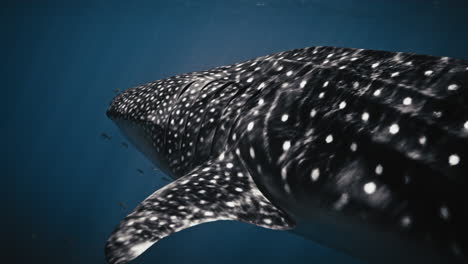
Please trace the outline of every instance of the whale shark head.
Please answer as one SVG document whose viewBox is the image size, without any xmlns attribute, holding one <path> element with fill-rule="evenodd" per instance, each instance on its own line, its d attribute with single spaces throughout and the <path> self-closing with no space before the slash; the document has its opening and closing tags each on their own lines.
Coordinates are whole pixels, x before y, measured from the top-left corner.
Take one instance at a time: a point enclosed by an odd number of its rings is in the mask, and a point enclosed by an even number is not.
<svg viewBox="0 0 468 264">
<path fill-rule="evenodd" d="M 468 63 L 461 60 L 403 53 L 327 47 L 317 47 L 288 51 L 206 71 L 179 75 L 130 89 L 116 96 L 106 113 L 138 149 L 151 161 L 176 180 L 151 195 L 120 223 L 106 243 L 106 256 L 109 263 L 126 263 L 166 236 L 194 225 L 219 220 L 237 220 L 276 230 L 290 230 L 358 257 L 377 263 L 467 263 L 468 235 L 463 228 L 467 220 L 464 192 L 468 186 L 468 110 Z"/>
<path fill-rule="evenodd" d="M 164 155 L 165 147 L 167 143 L 165 139 L 165 134 L 169 125 L 167 121 L 175 102 L 183 91 L 188 85 L 186 80 L 172 80 L 166 81 L 162 81 L 154 82 L 144 86 L 140 86 L 124 91 L 115 97 L 107 110 L 106 114 L 120 129 L 130 142 L 154 164 L 169 176 L 175 177 L 174 173 L 169 169 L 167 159 Z"/>
</svg>

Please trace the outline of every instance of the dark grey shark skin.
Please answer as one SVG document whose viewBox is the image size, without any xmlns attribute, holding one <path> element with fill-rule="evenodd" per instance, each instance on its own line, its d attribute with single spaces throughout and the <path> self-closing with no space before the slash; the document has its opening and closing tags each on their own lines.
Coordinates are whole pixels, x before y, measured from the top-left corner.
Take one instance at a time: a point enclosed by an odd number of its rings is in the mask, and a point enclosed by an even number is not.
<svg viewBox="0 0 468 264">
<path fill-rule="evenodd" d="M 116 96 L 106 113 L 122 130 L 132 143 L 175 181 L 152 194 L 121 222 L 108 240 L 105 251 L 109 263 L 125 263 L 135 258 L 161 238 L 194 225 L 217 220 L 237 220 L 277 230 L 290 230 L 373 263 L 468 263 L 468 206 L 468 62 L 456 59 L 404 53 L 332 47 L 312 47 L 284 52 L 206 71 L 180 75 L 132 88 Z"/>
</svg>

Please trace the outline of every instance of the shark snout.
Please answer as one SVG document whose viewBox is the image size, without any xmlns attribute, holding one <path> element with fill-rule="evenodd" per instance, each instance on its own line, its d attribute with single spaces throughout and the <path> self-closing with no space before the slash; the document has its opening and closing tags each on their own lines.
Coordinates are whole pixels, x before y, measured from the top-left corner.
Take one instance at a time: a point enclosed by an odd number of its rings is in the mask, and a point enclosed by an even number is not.
<svg viewBox="0 0 468 264">
<path fill-rule="evenodd" d="M 120 119 L 124 119 L 134 121 L 143 121 L 153 114 L 154 110 L 150 109 L 154 106 L 149 103 L 149 99 L 156 97 L 154 90 L 147 87 L 139 87 L 129 89 L 115 96 L 111 102 L 105 114 L 112 120 Z"/>
</svg>

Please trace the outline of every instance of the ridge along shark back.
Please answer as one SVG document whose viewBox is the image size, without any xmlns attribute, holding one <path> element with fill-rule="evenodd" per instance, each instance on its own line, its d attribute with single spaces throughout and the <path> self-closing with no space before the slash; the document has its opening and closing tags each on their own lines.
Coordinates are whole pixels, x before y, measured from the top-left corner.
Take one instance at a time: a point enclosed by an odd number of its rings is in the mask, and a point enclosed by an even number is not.
<svg viewBox="0 0 468 264">
<path fill-rule="evenodd" d="M 116 96 L 108 109 L 107 114 L 138 149 L 175 181 L 153 193 L 122 221 L 109 238 L 105 250 L 108 263 L 127 263 L 164 237 L 191 226 L 216 220 L 236 220 L 275 230 L 289 230 L 372 263 L 468 263 L 467 203 L 468 171 L 468 62 L 451 58 L 393 52 L 331 47 L 312 47 L 273 54 L 233 65 L 180 75 L 132 88 Z"/>
</svg>

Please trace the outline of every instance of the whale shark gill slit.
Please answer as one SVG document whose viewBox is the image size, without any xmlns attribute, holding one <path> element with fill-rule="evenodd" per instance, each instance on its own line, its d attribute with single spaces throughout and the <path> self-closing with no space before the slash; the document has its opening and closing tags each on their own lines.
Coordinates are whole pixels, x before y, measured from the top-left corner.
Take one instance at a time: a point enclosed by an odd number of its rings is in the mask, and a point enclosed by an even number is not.
<svg viewBox="0 0 468 264">
<path fill-rule="evenodd" d="M 225 89 L 225 88 L 231 86 L 229 85 L 233 85 L 233 82 L 227 82 L 222 84 L 221 85 L 221 86 L 217 92 L 216 90 L 216 94 L 218 94 Z M 189 118 L 185 119 L 184 124 L 183 132 L 187 131 L 188 128 L 187 128 L 189 121 L 188 122 Z M 182 151 L 182 145 L 184 141 L 181 139 L 179 143 L 179 153 L 183 152 Z M 196 138 L 198 138 L 198 134 L 197 133 Z M 204 88 L 209 86 L 207 85 Z M 196 149 L 196 145 L 195 144 L 195 149 Z M 194 151 L 196 154 L 196 150 Z M 192 107 L 193 109 L 193 106 Z"/>
<path fill-rule="evenodd" d="M 217 99 L 216 98 L 219 94 L 228 87 L 232 85 L 232 82 L 218 81 L 214 81 L 216 82 L 211 82 L 203 87 L 204 92 L 202 96 L 196 99 L 199 99 L 186 110 L 190 113 L 185 122 L 184 131 L 190 132 L 191 135 L 180 139 L 181 153 L 182 151 L 182 145 L 188 142 L 183 138 L 188 138 L 189 143 L 193 144 L 190 151 L 190 152 L 194 154 L 187 158 L 187 163 L 186 170 L 190 170 L 193 166 L 192 163 L 197 165 L 207 160 L 207 157 L 204 156 L 202 157 L 199 152 L 199 139 L 204 125 L 206 121 L 206 117 L 209 112 L 209 106 L 212 101 Z M 200 158 L 198 163 L 193 160 L 199 157 Z"/>
<path fill-rule="evenodd" d="M 194 81 L 187 85 L 183 89 L 184 91 L 180 93 L 176 103 L 170 112 L 169 117 L 165 125 L 164 132 L 164 149 L 166 154 L 172 162 L 170 167 L 174 167 L 178 161 L 176 154 L 180 153 L 179 152 L 177 146 L 175 150 L 173 147 L 176 143 L 176 138 L 174 138 L 175 133 L 179 133 L 173 129 L 173 125 L 176 123 L 176 119 L 183 116 L 180 114 L 174 114 L 178 111 L 184 113 L 187 111 L 198 98 L 202 94 L 203 90 L 210 86 L 210 85 L 216 81 L 210 80 L 206 81 L 202 79 L 199 81 Z M 185 123 L 183 126 L 182 133 L 186 128 Z M 187 102 L 181 102 L 183 101 L 189 101 Z"/>
<path fill-rule="evenodd" d="M 216 147 L 220 147 L 218 146 L 223 144 L 219 141 L 222 139 L 222 135 L 219 134 L 220 128 L 228 131 L 225 139 L 229 139 L 232 128 L 236 125 L 238 115 L 234 118 L 230 124 L 230 125 L 226 123 L 223 124 L 223 128 L 220 127 L 220 125 L 216 126 L 214 130 L 212 144 L 211 143 L 210 155 L 216 155 L 220 154 L 219 152 L 224 148 L 219 148 L 218 151 L 215 151 Z M 232 107 L 233 102 L 243 94 L 244 94 L 248 87 L 244 86 L 240 86 L 237 92 L 231 97 L 230 97 L 225 106 L 221 111 L 220 115 L 220 119 L 224 119 L 222 118 L 225 117 L 228 107 Z"/>
<path fill-rule="evenodd" d="M 226 96 L 225 96 L 218 101 L 218 105 L 214 105 L 212 102 L 208 102 L 206 106 L 206 110 L 203 115 L 200 127 L 198 131 L 196 143 L 195 142 L 197 155 L 193 160 L 194 163 L 200 162 L 207 159 L 210 155 L 214 144 L 215 144 L 214 137 L 219 126 L 221 122 L 222 114 L 226 108 L 230 107 L 231 102 L 245 91 L 245 87 L 239 85 L 233 82 L 229 82 L 229 84 L 225 85 L 223 88 L 224 91 L 230 93 Z M 217 94 L 221 93 L 221 89 L 218 90 L 220 91 L 216 91 Z"/>
<path fill-rule="evenodd" d="M 164 153 L 167 153 L 167 145 L 168 147 L 167 140 L 168 130 L 170 129 L 170 125 L 169 125 L 174 111 L 176 111 L 173 107 L 172 111 L 169 112 L 168 117 L 164 126 L 164 133 L 163 131 L 164 136 L 163 143 L 164 141 L 164 146 L 166 146 L 164 149 Z M 176 96 L 177 102 L 181 99 L 179 98 L 197 81 L 192 81 L 183 86 L 178 95 Z"/>
<path fill-rule="evenodd" d="M 177 96 L 177 100 L 179 100 L 183 93 L 188 90 L 191 85 L 195 83 L 195 81 L 193 81 L 187 84 L 182 88 Z"/>
</svg>

